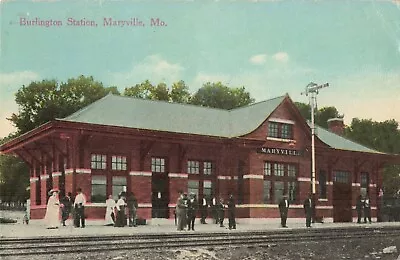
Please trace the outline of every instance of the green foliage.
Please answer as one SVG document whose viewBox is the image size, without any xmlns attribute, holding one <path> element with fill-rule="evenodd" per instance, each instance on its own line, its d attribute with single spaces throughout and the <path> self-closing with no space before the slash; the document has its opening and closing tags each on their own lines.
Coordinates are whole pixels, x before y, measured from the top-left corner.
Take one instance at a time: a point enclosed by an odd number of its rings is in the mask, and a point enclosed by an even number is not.
<svg viewBox="0 0 400 260">
<path fill-rule="evenodd" d="M 250 97 L 249 92 L 246 92 L 244 87 L 238 88 L 230 88 L 222 84 L 221 82 L 213 83 L 208 82 L 193 95 L 190 101 L 191 104 L 224 109 L 231 109 L 247 105 L 253 103 L 254 99 Z"/>
<path fill-rule="evenodd" d="M 382 122 L 377 122 L 370 119 L 362 119 L 354 118 L 349 126 L 345 130 L 345 136 L 350 139 L 363 145 L 382 152 L 394 154 L 400 154 L 400 135 L 399 124 L 394 120 L 389 120 Z M 400 165 L 387 165 L 384 170 L 383 179 L 385 194 L 391 196 L 400 190 Z"/>
<path fill-rule="evenodd" d="M 189 103 L 191 96 L 189 92 L 189 89 L 185 82 L 181 80 L 182 81 L 177 82 L 172 84 L 172 88 L 170 94 L 171 101 L 177 103 Z"/>
<path fill-rule="evenodd" d="M 322 107 L 322 108 L 315 111 L 315 124 L 326 129 L 328 129 L 328 119 L 340 117 L 342 117 L 343 116 L 339 114 L 338 110 L 334 107 L 330 106 L 331 107 Z M 307 104 L 299 102 L 295 102 L 295 104 L 299 110 L 302 116 L 307 120 L 311 120 L 311 108 L 309 104 Z"/>
<path fill-rule="evenodd" d="M 2 201 L 9 202 L 14 201 L 18 201 L 22 202 L 29 198 L 29 192 L 26 190 L 29 186 L 29 170 L 25 163 L 18 158 L 10 155 L 0 155 L 0 197 Z"/>
<path fill-rule="evenodd" d="M 43 124 L 56 118 L 62 118 L 71 114 L 106 95 L 110 92 L 115 94 L 119 94 L 118 89 L 114 87 L 107 88 L 103 87 L 102 83 L 96 81 L 91 77 L 80 76 L 75 79 L 73 78 L 64 83 L 59 83 L 55 80 L 44 80 L 36 82 L 31 82 L 28 86 L 24 86 L 16 92 L 16 102 L 19 107 L 19 112 L 11 116 L 11 120 L 18 130 L 18 134 L 22 134 L 31 130 Z"/>
</svg>

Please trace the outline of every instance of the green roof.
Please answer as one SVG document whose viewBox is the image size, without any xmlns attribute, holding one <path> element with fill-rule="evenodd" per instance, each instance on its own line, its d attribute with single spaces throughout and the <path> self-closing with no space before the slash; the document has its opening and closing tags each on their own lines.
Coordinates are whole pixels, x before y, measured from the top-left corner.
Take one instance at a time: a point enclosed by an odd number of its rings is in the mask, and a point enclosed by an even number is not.
<svg viewBox="0 0 400 260">
<path fill-rule="evenodd" d="M 61 120 L 66 121 L 112 126 L 180 133 L 230 138 L 242 136 L 252 132 L 260 126 L 282 102 L 286 96 L 282 96 L 235 109 L 229 110 L 218 109 L 184 104 L 172 103 L 119 96 L 110 94 L 105 97 Z M 332 148 L 337 149 L 371 153 L 380 153 L 344 138 L 329 131 L 317 126 L 316 131 L 318 138 Z"/>
<path fill-rule="evenodd" d="M 229 110 L 210 108 L 185 104 L 171 103 L 160 101 L 156 101 L 126 97 L 109 94 L 105 97 L 61 120 L 68 121 L 133 128 L 172 132 L 221 137 L 227 138 L 240 136 L 249 133 L 257 128 L 272 112 L 283 100 L 284 96 L 261 102 L 240 108 Z"/>
</svg>

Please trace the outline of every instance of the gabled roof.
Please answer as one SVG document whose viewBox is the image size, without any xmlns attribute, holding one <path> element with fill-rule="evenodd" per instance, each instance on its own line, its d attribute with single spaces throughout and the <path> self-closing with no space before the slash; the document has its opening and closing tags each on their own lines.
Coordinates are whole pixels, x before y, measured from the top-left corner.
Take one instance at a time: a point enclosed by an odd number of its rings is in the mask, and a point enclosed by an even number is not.
<svg viewBox="0 0 400 260">
<path fill-rule="evenodd" d="M 261 102 L 240 108 L 229 110 L 210 108 L 198 106 L 140 99 L 109 94 L 105 97 L 61 120 L 66 121 L 86 123 L 142 129 L 212 136 L 229 138 L 243 135 L 249 133 L 258 127 L 273 111 L 283 100 L 285 96 L 280 97 Z"/>
<path fill-rule="evenodd" d="M 260 126 L 284 100 L 288 96 L 286 95 L 253 104 L 243 107 L 230 110 L 225 110 L 198 106 L 140 99 L 109 94 L 105 97 L 61 120 L 64 121 L 76 122 L 141 129 L 180 133 L 229 138 L 242 136 L 252 132 Z M 351 141 L 343 137 L 317 126 L 317 135 L 320 140 L 332 148 L 336 149 L 372 153 L 381 153 Z"/>
</svg>

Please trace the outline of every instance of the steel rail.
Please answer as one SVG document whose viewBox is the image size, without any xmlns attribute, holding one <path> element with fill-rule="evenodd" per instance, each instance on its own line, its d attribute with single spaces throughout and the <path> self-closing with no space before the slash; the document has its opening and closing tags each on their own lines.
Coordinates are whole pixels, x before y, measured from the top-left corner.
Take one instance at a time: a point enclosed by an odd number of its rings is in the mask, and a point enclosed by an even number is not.
<svg viewBox="0 0 400 260">
<path fill-rule="evenodd" d="M 372 235 L 376 237 L 398 237 L 398 229 L 392 229 L 382 230 L 374 228 L 368 229 L 361 229 L 354 231 L 340 230 L 342 231 L 322 230 L 296 233 L 290 232 L 281 232 L 277 233 L 265 232 L 252 232 L 220 233 L 216 234 L 210 233 L 188 234 L 182 233 L 153 235 L 142 237 L 139 235 L 116 239 L 116 237 L 110 236 L 100 242 L 97 240 L 88 241 L 84 236 L 81 242 L 76 237 L 75 241 L 54 241 L 48 244 L 39 238 L 33 243 L 27 243 L 22 239 L 15 239 L 5 244 L 1 243 L 0 257 L 9 256 L 35 255 L 95 252 L 115 250 L 136 250 L 166 248 L 201 247 L 265 245 L 282 242 L 297 242 L 297 243 L 326 241 L 335 240 L 358 239 L 364 238 Z"/>
</svg>

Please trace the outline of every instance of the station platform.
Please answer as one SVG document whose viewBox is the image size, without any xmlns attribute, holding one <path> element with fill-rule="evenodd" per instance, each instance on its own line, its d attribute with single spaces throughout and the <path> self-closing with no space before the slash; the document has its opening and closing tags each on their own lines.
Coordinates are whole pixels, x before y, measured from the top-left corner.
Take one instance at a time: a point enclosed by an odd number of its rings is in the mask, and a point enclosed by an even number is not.
<svg viewBox="0 0 400 260">
<path fill-rule="evenodd" d="M 228 230 L 228 219 L 225 219 L 223 228 L 213 223 L 211 218 L 206 220 L 207 224 L 200 224 L 200 219 L 196 219 L 195 226 L 195 231 L 177 231 L 175 224 L 173 219 L 150 219 L 146 225 L 140 225 L 136 227 L 120 227 L 104 226 L 104 220 L 86 220 L 86 228 L 75 228 L 72 223 L 71 219 L 67 220 L 66 226 L 61 226 L 57 229 L 47 229 L 43 220 L 30 220 L 28 225 L 22 223 L 23 214 L 19 213 L 10 213 L 0 212 L 0 217 L 10 217 L 17 220 L 17 223 L 11 224 L 0 224 L 0 239 L 11 238 L 32 238 L 43 237 L 96 236 L 129 235 L 149 234 L 188 233 L 238 232 L 268 230 L 291 231 L 301 229 L 306 229 L 304 218 L 288 218 L 287 223 L 288 228 L 280 228 L 280 219 L 237 219 L 237 228 L 234 230 Z M 367 228 L 376 228 L 390 226 L 400 227 L 400 222 L 374 222 L 370 224 L 344 223 L 338 223 L 326 222 L 324 223 L 312 223 L 312 229 L 336 228 L 348 228 L 352 227 Z"/>
</svg>

